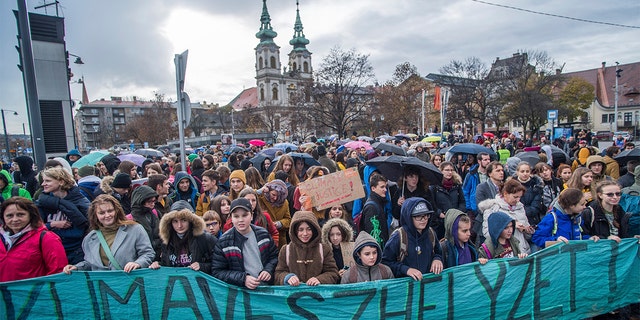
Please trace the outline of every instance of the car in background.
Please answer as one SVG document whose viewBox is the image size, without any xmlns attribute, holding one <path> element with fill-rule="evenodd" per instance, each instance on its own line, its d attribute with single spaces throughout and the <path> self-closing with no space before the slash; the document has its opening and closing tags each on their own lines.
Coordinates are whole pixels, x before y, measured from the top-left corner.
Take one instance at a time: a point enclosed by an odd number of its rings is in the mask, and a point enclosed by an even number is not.
<svg viewBox="0 0 640 320">
<path fill-rule="evenodd" d="M 596 140 L 603 141 L 610 141 L 614 139 L 614 136 L 612 132 L 610 131 L 597 131 L 594 137 Z"/>
</svg>

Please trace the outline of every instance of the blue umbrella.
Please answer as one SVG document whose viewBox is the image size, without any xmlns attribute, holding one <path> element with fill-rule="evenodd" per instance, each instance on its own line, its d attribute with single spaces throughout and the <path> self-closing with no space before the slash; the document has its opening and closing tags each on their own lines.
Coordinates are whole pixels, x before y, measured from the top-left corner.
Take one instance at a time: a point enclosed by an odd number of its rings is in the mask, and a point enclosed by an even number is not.
<svg viewBox="0 0 640 320">
<path fill-rule="evenodd" d="M 277 143 L 272 147 L 280 149 L 285 152 L 289 152 L 294 151 L 298 149 L 298 146 L 292 143 Z M 290 150 L 287 150 L 288 149 Z"/>
</svg>

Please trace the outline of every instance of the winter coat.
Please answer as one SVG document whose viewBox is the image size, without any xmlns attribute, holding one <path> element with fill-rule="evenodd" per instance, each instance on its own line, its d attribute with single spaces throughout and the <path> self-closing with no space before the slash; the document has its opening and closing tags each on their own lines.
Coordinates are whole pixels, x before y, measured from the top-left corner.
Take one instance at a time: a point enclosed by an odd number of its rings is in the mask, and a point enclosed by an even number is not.
<svg viewBox="0 0 640 320">
<path fill-rule="evenodd" d="M 278 241 L 278 247 L 280 248 L 287 243 L 286 237 L 291 221 L 291 215 L 288 198 L 288 187 L 284 182 L 278 179 L 276 179 L 265 184 L 265 187 L 269 190 L 266 195 L 259 192 L 258 200 L 262 209 L 268 212 L 274 224 L 280 225 Z M 275 202 L 271 202 L 268 193 L 272 191 L 273 189 L 278 193 L 278 197 Z"/>
<path fill-rule="evenodd" d="M 29 193 L 33 197 L 36 191 L 40 187 L 36 177 L 37 173 L 33 169 L 33 159 L 28 156 L 17 156 L 14 160 L 18 165 L 20 171 L 14 172 L 14 183 L 21 184 Z"/>
<path fill-rule="evenodd" d="M 128 192 L 123 195 L 121 195 L 113 190 L 110 186 L 114 179 L 114 176 L 108 176 L 103 178 L 98 188 L 95 189 L 94 194 L 94 198 L 101 194 L 105 194 L 110 195 L 117 199 L 121 205 L 123 209 L 125 214 L 131 213 L 131 203 L 130 192 Z"/>
<path fill-rule="evenodd" d="M 114 240 L 110 248 L 114 258 L 122 269 L 129 262 L 134 262 L 139 264 L 141 268 L 147 268 L 153 260 L 155 253 L 144 230 L 139 224 L 124 224 L 119 227 Z M 100 254 L 101 245 L 96 230 L 92 230 L 84 239 L 82 245 L 84 252 L 84 260 L 76 264 L 77 270 L 90 271 L 96 271 L 117 270 L 110 262 L 106 267 L 103 263 Z"/>
<path fill-rule="evenodd" d="M 484 200 L 493 199 L 499 194 L 499 189 L 490 179 L 485 182 L 479 184 L 476 189 L 476 193 L 474 201 L 478 204 Z"/>
<path fill-rule="evenodd" d="M 5 230 L 1 230 L 2 234 L 2 245 L 0 245 L 0 282 L 19 280 L 49 275 L 61 272 L 64 267 L 68 263 L 65 251 L 60 239 L 55 233 L 48 231 L 44 226 L 28 231 L 19 238 L 9 249 L 4 237 L 9 235 L 9 231 Z M 46 232 L 44 234 L 41 239 L 42 232 Z"/>
<path fill-rule="evenodd" d="M 211 261 L 213 254 L 214 247 L 218 239 L 207 232 L 204 232 L 205 228 L 204 220 L 196 215 L 182 211 L 171 211 L 160 220 L 159 235 L 162 242 L 159 260 L 161 266 L 176 267 L 182 266 L 178 260 L 180 257 L 180 248 L 176 247 L 175 241 L 179 239 L 172 225 L 173 219 L 186 219 L 189 223 L 189 235 L 185 235 L 189 240 L 187 253 L 190 259 L 190 264 L 198 262 L 200 266 L 200 271 L 204 272 L 208 274 L 211 270 Z"/>
<path fill-rule="evenodd" d="M 381 246 L 387 242 L 389 238 L 389 229 L 387 221 L 387 214 L 384 209 L 386 199 L 371 191 L 367 202 L 372 202 L 376 203 L 367 205 L 366 202 L 362 210 L 360 225 L 360 230 L 368 233 L 376 239 Z"/>
<path fill-rule="evenodd" d="M 430 158 L 431 158 L 429 153 L 422 151 L 424 152 L 416 152 L 415 157 L 425 162 L 430 162 Z"/>
<path fill-rule="evenodd" d="M 322 233 L 321 237 L 323 246 L 331 247 L 333 249 L 334 259 L 336 260 L 336 264 L 339 270 L 345 266 L 350 266 L 354 264 L 353 253 L 354 244 L 353 239 L 353 230 L 349 223 L 345 220 L 340 218 L 332 218 L 325 222 L 325 223 L 322 227 Z M 342 242 L 340 244 L 339 248 L 334 248 L 330 240 L 330 234 L 331 230 L 334 226 L 339 228 L 343 236 Z M 335 257 L 339 253 L 341 257 Z M 337 263 L 340 259 L 341 263 Z"/>
<path fill-rule="evenodd" d="M 623 188 L 621 191 L 626 194 L 636 195 L 640 195 L 640 166 L 636 166 L 636 167 L 634 171 L 634 182 L 631 186 Z"/>
<path fill-rule="evenodd" d="M 563 184 L 561 180 L 557 178 L 552 176 L 550 181 L 545 181 L 543 179 L 542 199 L 543 210 L 546 212 L 551 206 L 552 202 L 558 197 L 560 193 L 563 189 Z"/>
<path fill-rule="evenodd" d="M 483 216 L 482 233 L 486 239 L 490 238 L 488 219 L 492 213 L 499 211 L 506 213 L 519 223 L 523 224 L 526 228 L 530 226 L 527 218 L 524 206 L 520 201 L 513 207 L 506 203 L 500 194 L 493 199 L 485 200 L 478 205 L 479 210 L 482 210 Z M 512 236 L 518 239 L 520 252 L 529 254 L 531 253 L 530 246 L 524 234 L 515 228 Z"/>
<path fill-rule="evenodd" d="M 526 215 L 530 225 L 537 225 L 546 212 L 546 211 L 542 203 L 542 197 L 544 185 L 542 179 L 536 176 L 531 176 L 527 182 L 520 182 L 526 189 L 520 201 L 524 206 Z"/>
<path fill-rule="evenodd" d="M 402 261 L 398 261 L 398 257 L 400 253 L 401 240 L 399 232 L 394 232 L 389 240 L 384 247 L 382 263 L 390 267 L 395 277 L 406 277 L 409 268 L 413 268 L 417 269 L 423 274 L 429 273 L 433 260 L 438 260 L 442 261 L 442 251 L 439 242 L 435 240 L 435 248 L 432 244 L 429 234 L 431 232 L 427 226 L 420 234 L 414 225 L 411 213 L 415 207 L 420 202 L 415 198 L 410 198 L 404 201 L 401 211 L 400 224 L 407 236 L 407 255 Z"/>
<path fill-rule="evenodd" d="M 81 248 L 83 239 L 88 229 L 88 222 L 87 213 L 90 203 L 80 192 L 76 186 L 67 191 L 67 196 L 62 199 L 50 193 L 42 193 L 36 202 L 38 208 L 42 219 L 48 229 L 55 233 L 60 237 L 70 263 L 74 263 L 83 257 L 78 253 Z M 70 228 L 62 229 L 52 229 L 50 222 L 61 220 L 67 220 L 72 223 Z"/>
<path fill-rule="evenodd" d="M 516 231 L 516 223 L 514 219 L 508 215 L 502 212 L 494 213 L 489 220 L 489 232 L 490 236 L 485 241 L 478 249 L 479 256 L 480 258 L 491 259 L 500 257 L 504 253 L 505 249 L 499 242 L 499 238 L 503 230 L 510 224 L 512 224 L 513 230 Z M 514 257 L 518 257 L 521 252 L 520 251 L 519 240 L 512 235 L 509 241 L 512 251 Z"/>
<path fill-rule="evenodd" d="M 476 192 L 478 184 L 480 184 L 480 179 L 478 171 L 479 164 L 474 164 L 469 170 L 468 174 L 466 174 L 462 187 L 466 205 L 466 209 L 476 211 L 477 209 L 477 203 L 475 202 L 476 196 Z"/>
<path fill-rule="evenodd" d="M 161 244 L 161 240 L 159 236 L 159 218 L 152 210 L 144 206 L 144 200 L 158 195 L 154 190 L 147 186 L 139 186 L 132 194 L 132 201 L 133 203 L 131 213 L 128 217 L 142 226 L 147 235 L 154 250 L 159 255 Z"/>
<path fill-rule="evenodd" d="M 382 257 L 382 250 L 376 240 L 367 233 L 363 231 L 361 231 L 356 239 L 352 256 L 355 263 L 342 276 L 340 284 L 344 284 L 389 279 L 394 277 L 389 267 L 381 263 Z M 360 251 L 367 246 L 375 247 L 377 251 L 377 258 L 373 266 L 365 266 L 359 256 Z M 355 276 L 351 274 L 356 273 Z"/>
<path fill-rule="evenodd" d="M 620 176 L 620 169 L 619 165 L 617 161 L 608 155 L 603 157 L 604 163 L 605 163 L 605 167 L 604 174 L 614 179 L 618 179 Z"/>
<path fill-rule="evenodd" d="M 96 176 L 92 175 L 83 177 L 78 180 L 78 186 L 82 195 L 86 197 L 91 202 L 95 197 L 94 195 L 96 190 L 100 187 L 102 180 Z"/>
<path fill-rule="evenodd" d="M 440 244 L 442 248 L 444 269 L 460 265 L 459 260 L 459 247 L 460 249 L 458 238 L 458 228 L 454 228 L 455 221 L 461 216 L 467 216 L 464 212 L 455 208 L 446 211 L 446 215 L 444 221 L 445 233 L 445 237 Z M 473 243 L 469 241 L 465 245 L 469 250 L 471 254 L 471 258 L 472 262 L 477 262 L 478 254 Z"/>
<path fill-rule="evenodd" d="M 302 283 L 306 283 L 310 278 L 314 277 L 322 284 L 334 284 L 338 282 L 339 278 L 338 270 L 334 260 L 331 247 L 322 245 L 321 240 L 321 231 L 316 218 L 312 212 L 308 211 L 299 211 L 293 216 L 289 232 L 291 242 L 285 246 L 281 248 L 278 258 L 278 263 L 275 274 L 275 283 L 279 285 L 288 285 L 287 280 L 295 274 Z M 310 227 L 314 235 L 311 238 L 307 243 L 303 243 L 297 236 L 297 229 L 302 222 L 306 222 Z"/>
<path fill-rule="evenodd" d="M 461 185 L 455 185 L 448 191 L 442 186 L 435 185 L 432 186 L 434 199 L 435 200 L 434 207 L 438 210 L 442 212 L 446 212 L 450 209 L 456 209 L 462 211 L 466 211 L 466 204 L 464 196 Z"/>
<path fill-rule="evenodd" d="M 0 190 L 2 201 L 1 202 L 10 198 L 13 196 L 13 189 L 14 185 L 13 180 L 10 174 L 7 170 L 0 170 L 0 179 L 4 182 L 5 186 L 4 189 Z M 30 194 L 27 190 L 23 188 L 18 188 L 18 196 L 26 198 L 31 200 L 32 199 Z"/>
<path fill-rule="evenodd" d="M 234 227 L 221 236 L 214 248 L 213 257 L 211 267 L 211 275 L 227 283 L 238 286 L 244 286 L 246 277 L 242 249 L 247 238 L 241 235 Z M 267 230 L 261 227 L 250 225 L 256 238 L 264 271 L 268 272 L 272 277 L 269 283 L 273 283 L 274 275 L 274 271 L 278 262 L 278 252 L 276 244 L 271 238 Z"/>
<path fill-rule="evenodd" d="M 532 241 L 540 248 L 544 248 L 547 241 L 557 241 L 558 237 L 562 236 L 569 240 L 583 240 L 587 239 L 591 236 L 583 232 L 583 227 L 584 223 L 581 215 L 575 216 L 571 216 L 565 213 L 563 209 L 556 203 L 549 214 L 546 215 L 539 224 L 535 232 L 532 237 Z"/>
<path fill-rule="evenodd" d="M 193 212 L 195 212 L 198 198 L 199 196 L 198 187 L 193 177 L 187 173 L 183 171 L 176 172 L 175 178 L 173 184 L 174 192 L 169 196 L 174 203 L 180 200 L 184 200 L 188 202 L 191 206 Z M 184 179 L 188 179 L 190 184 L 189 189 L 185 192 L 181 192 L 179 188 L 179 182 Z"/>
<path fill-rule="evenodd" d="M 597 236 L 602 239 L 606 239 L 611 235 L 611 226 L 614 226 L 613 221 L 619 221 L 620 218 L 626 214 L 620 206 L 614 206 L 613 211 L 613 216 L 611 224 L 608 220 L 603 208 L 598 201 L 593 201 L 582 213 L 581 215 L 584 222 L 583 231 L 587 234 L 593 236 Z M 617 226 L 616 229 L 620 229 Z"/>
<path fill-rule="evenodd" d="M 82 154 L 76 149 L 72 149 L 66 154 L 65 159 L 69 164 L 70 165 L 74 165 L 72 164 L 76 161 L 71 161 L 69 157 L 72 155 L 78 156 L 79 157 L 78 161 L 82 156 Z"/>
</svg>

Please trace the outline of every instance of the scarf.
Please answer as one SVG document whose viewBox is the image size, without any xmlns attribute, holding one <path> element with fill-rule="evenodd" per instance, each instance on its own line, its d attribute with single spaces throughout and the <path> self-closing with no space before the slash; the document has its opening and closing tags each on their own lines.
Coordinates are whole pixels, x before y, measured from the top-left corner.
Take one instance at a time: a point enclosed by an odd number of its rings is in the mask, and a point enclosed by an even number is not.
<svg viewBox="0 0 640 320">
<path fill-rule="evenodd" d="M 449 191 L 453 188 L 454 184 L 454 182 L 453 178 L 449 179 L 443 179 L 443 183 L 442 184 L 444 188 L 448 191 Z"/>
<path fill-rule="evenodd" d="M 11 231 L 3 228 L 1 234 L 7 248 L 7 251 L 10 250 L 13 245 L 25 234 L 33 230 L 31 224 L 27 224 L 27 226 L 20 231 L 14 234 L 10 234 Z"/>
<path fill-rule="evenodd" d="M 102 233 L 109 248 L 111 248 L 112 245 L 115 239 L 119 226 L 117 225 L 112 225 L 114 226 L 102 227 L 99 229 Z M 101 260 L 104 266 L 108 266 L 110 262 L 102 246 L 99 246 L 99 252 Z"/>
</svg>

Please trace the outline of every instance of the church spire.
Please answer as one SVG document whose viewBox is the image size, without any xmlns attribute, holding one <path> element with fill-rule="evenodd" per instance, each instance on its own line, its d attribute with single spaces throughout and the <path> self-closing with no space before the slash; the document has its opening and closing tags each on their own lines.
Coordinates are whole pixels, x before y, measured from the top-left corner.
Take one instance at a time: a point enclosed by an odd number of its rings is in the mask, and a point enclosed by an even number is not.
<svg viewBox="0 0 640 320">
<path fill-rule="evenodd" d="M 266 0 L 263 0 L 263 5 L 262 14 L 260 19 L 261 23 L 260 30 L 257 34 L 256 32 L 256 37 L 260 39 L 260 43 L 273 43 L 273 38 L 277 37 L 277 32 L 273 31 L 272 27 L 270 23 L 271 19 L 266 5 Z"/>
<path fill-rule="evenodd" d="M 294 33 L 293 37 L 289 42 L 289 44 L 294 46 L 294 51 L 307 51 L 306 45 L 311 41 L 305 38 L 303 31 L 303 26 L 300 18 L 299 9 L 299 4 L 298 0 L 296 2 L 296 19 L 294 27 Z"/>
</svg>

